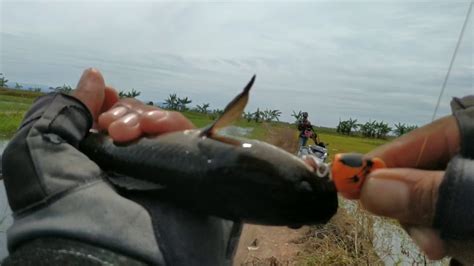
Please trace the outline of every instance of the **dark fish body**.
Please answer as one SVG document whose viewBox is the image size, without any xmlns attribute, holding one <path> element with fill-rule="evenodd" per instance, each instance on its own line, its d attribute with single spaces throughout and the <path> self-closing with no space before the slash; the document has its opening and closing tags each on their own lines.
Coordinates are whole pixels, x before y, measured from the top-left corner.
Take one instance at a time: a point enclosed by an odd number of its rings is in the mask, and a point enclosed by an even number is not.
<svg viewBox="0 0 474 266">
<path fill-rule="evenodd" d="M 293 225 L 323 223 L 333 216 L 337 208 L 337 196 L 333 183 L 318 177 L 299 158 L 276 147 L 256 140 L 240 140 L 241 146 L 235 145 L 200 136 L 200 131 L 194 130 L 166 134 L 155 138 L 143 138 L 134 143 L 126 145 L 117 145 L 107 136 L 100 134 L 92 134 L 82 143 L 81 150 L 99 165 L 103 169 L 120 175 L 110 178 L 111 182 L 124 189 L 140 191 L 151 193 L 159 199 L 173 202 L 180 206 L 193 209 L 197 211 L 229 219 L 253 223 L 279 225 Z M 146 182 L 134 182 L 130 184 L 129 180 L 138 180 Z M 126 181 L 123 176 L 132 177 Z"/>
<path fill-rule="evenodd" d="M 254 140 L 236 139 L 218 135 L 217 131 L 233 122 L 240 117 L 247 103 L 250 89 L 255 79 L 255 75 L 241 93 L 229 103 L 221 117 L 210 126 L 201 130 L 189 130 L 164 134 L 153 138 L 142 138 L 135 142 L 124 145 L 115 144 L 107 135 L 91 133 L 81 144 L 81 150 L 104 170 L 109 172 L 109 180 L 116 186 L 131 193 L 147 193 L 160 200 L 167 201 L 182 207 L 232 220 L 263 224 L 296 226 L 304 224 L 324 223 L 334 215 L 338 205 L 335 185 L 327 179 L 318 177 L 303 161 L 288 152 L 266 143 Z"/>
</svg>

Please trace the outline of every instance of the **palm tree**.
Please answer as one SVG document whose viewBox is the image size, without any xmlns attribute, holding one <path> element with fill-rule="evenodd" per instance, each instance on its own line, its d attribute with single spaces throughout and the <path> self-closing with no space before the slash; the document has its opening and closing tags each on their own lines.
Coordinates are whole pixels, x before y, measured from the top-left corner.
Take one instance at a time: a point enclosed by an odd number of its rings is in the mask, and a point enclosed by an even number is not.
<svg viewBox="0 0 474 266">
<path fill-rule="evenodd" d="M 278 110 L 271 110 L 271 118 L 272 122 L 274 120 L 279 121 L 279 117 L 281 116 L 282 112 Z"/>
<path fill-rule="evenodd" d="M 0 87 L 3 87 L 8 88 L 7 84 L 6 84 L 8 81 L 3 74 L 4 73 L 0 73 Z"/>
<path fill-rule="evenodd" d="M 24 87 L 18 83 L 15 84 L 15 89 L 21 89 Z"/>
<path fill-rule="evenodd" d="M 265 109 L 262 113 L 262 119 L 263 121 L 270 122 L 271 120 L 271 111 L 267 109 Z"/>
<path fill-rule="evenodd" d="M 255 121 L 256 123 L 257 121 L 257 123 L 262 121 L 264 113 L 265 112 L 260 111 L 260 110 L 258 107 L 257 110 L 253 113 L 253 117 Z"/>
<path fill-rule="evenodd" d="M 354 119 L 354 121 L 351 117 L 348 121 L 348 135 L 350 135 L 353 128 L 354 131 L 356 131 L 358 127 L 357 120 L 358 119 Z"/>
<path fill-rule="evenodd" d="M 201 113 L 208 113 L 208 109 L 210 105 L 209 103 L 206 103 L 202 105 L 197 105 L 196 107 L 198 112 Z"/>
<path fill-rule="evenodd" d="M 170 94 L 168 98 L 165 101 L 166 108 L 173 110 L 177 110 L 178 108 L 178 99 L 176 94 Z"/>
<path fill-rule="evenodd" d="M 381 138 L 385 139 L 387 135 L 392 129 L 392 128 L 388 126 L 388 124 L 382 121 L 378 123 L 377 124 L 377 138 Z"/>
<path fill-rule="evenodd" d="M 192 101 L 186 97 L 184 98 L 178 98 L 178 108 L 180 111 L 184 111 L 188 110 L 187 106 L 185 105 L 192 103 Z"/>
<path fill-rule="evenodd" d="M 291 116 L 293 116 L 295 119 L 296 120 L 295 123 L 297 123 L 301 120 L 302 116 L 303 111 L 302 113 L 301 109 L 297 114 L 293 109 Z"/>
<path fill-rule="evenodd" d="M 376 121 L 371 121 L 373 122 L 367 122 L 363 124 L 359 124 L 360 131 L 364 137 L 368 137 L 372 138 L 375 137 L 376 127 Z"/>
<path fill-rule="evenodd" d="M 339 123 L 336 129 L 336 132 L 344 134 L 350 135 L 352 131 L 352 129 L 357 130 L 357 128 L 361 125 L 357 124 L 357 119 L 354 119 L 350 118 L 349 120 L 341 121 L 339 121 Z"/>
<path fill-rule="evenodd" d="M 72 91 L 73 90 L 71 86 L 64 84 L 63 86 L 59 86 L 55 88 L 51 87 L 49 89 L 54 91 L 57 92 L 68 94 L 70 94 Z"/>
<path fill-rule="evenodd" d="M 394 133 L 398 136 L 400 136 L 406 133 L 407 131 L 407 127 L 403 122 L 403 124 L 399 122 L 400 123 L 394 124 L 395 128 Z"/>
<path fill-rule="evenodd" d="M 133 98 L 138 97 L 141 93 L 140 91 L 136 91 L 136 90 L 132 88 L 132 90 L 127 92 L 128 91 L 120 91 L 119 93 L 119 97 L 122 98 Z"/>
<path fill-rule="evenodd" d="M 244 114 L 243 112 L 243 118 L 247 120 L 247 122 L 249 122 L 253 120 L 253 113 L 249 112 L 245 112 Z"/>
</svg>

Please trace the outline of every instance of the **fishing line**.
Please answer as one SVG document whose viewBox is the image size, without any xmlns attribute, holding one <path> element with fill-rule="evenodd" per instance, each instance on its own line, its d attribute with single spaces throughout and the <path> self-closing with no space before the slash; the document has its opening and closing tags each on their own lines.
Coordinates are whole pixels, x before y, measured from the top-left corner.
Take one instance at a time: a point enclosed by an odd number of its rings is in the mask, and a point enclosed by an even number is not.
<svg viewBox="0 0 474 266">
<path fill-rule="evenodd" d="M 461 43 L 464 36 L 464 33 L 470 17 L 470 13 L 471 13 L 474 0 L 471 0 L 471 2 L 468 9 L 465 20 L 461 29 L 460 36 L 459 34 L 458 40 L 449 65 L 448 70 L 444 79 L 440 92 L 432 117 L 431 122 L 433 122 L 434 121 L 443 95 L 453 66 L 455 60 Z M 427 143 L 428 137 L 425 137 L 424 141 L 423 143 L 416 163 L 416 167 L 418 166 Z"/>
<path fill-rule="evenodd" d="M 471 0 L 471 2 L 468 9 L 464 23 L 461 30 L 460 35 L 458 39 L 457 44 L 456 46 L 449 65 L 448 70 L 444 79 L 441 89 L 437 102 L 431 121 L 434 121 L 437 112 L 439 107 L 442 96 L 444 93 L 453 65 L 458 52 L 458 50 L 463 38 L 467 23 L 468 23 L 474 0 Z"/>
</svg>

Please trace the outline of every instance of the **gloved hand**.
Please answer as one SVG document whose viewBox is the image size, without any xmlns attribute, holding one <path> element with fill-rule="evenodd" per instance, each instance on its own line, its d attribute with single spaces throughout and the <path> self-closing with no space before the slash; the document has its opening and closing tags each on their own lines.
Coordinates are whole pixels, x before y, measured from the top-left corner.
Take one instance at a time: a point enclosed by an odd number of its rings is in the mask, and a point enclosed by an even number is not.
<svg viewBox="0 0 474 266">
<path fill-rule="evenodd" d="M 229 249 L 231 222 L 192 213 L 166 204 L 148 200 L 146 196 L 134 195 L 132 200 L 120 195 L 109 183 L 99 167 L 78 150 L 79 143 L 86 135 L 93 124 L 109 130 L 111 137 L 118 141 L 128 141 L 139 137 L 145 133 L 159 133 L 193 127 L 191 123 L 179 113 L 160 111 L 131 100 L 119 102 L 117 94 L 112 88 L 106 87 L 103 77 L 97 70 L 91 69 L 85 71 L 72 97 L 61 94 L 51 94 L 39 98 L 28 112 L 18 131 L 5 150 L 2 158 L 3 172 L 8 199 L 14 215 L 14 223 L 8 231 L 8 244 L 11 255 L 4 264 L 38 264 L 85 263 L 93 261 L 104 264 L 158 264 L 187 265 L 196 264 L 219 265 L 230 263 Z M 115 103 L 121 106 L 110 109 Z M 196 243 L 207 238 L 206 243 Z"/>
</svg>

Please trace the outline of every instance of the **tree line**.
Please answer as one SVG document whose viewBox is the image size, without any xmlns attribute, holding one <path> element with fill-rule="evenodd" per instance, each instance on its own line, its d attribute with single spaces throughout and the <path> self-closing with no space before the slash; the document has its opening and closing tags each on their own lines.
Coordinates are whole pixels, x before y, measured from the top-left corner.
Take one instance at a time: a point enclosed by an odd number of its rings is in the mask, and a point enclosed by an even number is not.
<svg viewBox="0 0 474 266">
<path fill-rule="evenodd" d="M 180 98 L 175 93 L 169 95 L 167 99 L 166 98 L 163 107 L 170 110 L 181 111 L 194 111 L 200 113 L 207 114 L 211 119 L 215 119 L 224 113 L 224 109 L 211 109 L 209 103 L 205 103 L 197 105 L 193 108 L 187 106 L 192 103 L 191 99 L 187 97 Z M 273 110 L 269 109 L 261 110 L 259 108 L 254 112 L 247 112 L 243 113 L 242 118 L 249 122 L 253 121 L 258 122 L 269 122 L 278 121 L 282 113 L 278 110 Z"/>
<path fill-rule="evenodd" d="M 386 138 L 389 133 L 392 132 L 397 136 L 400 136 L 409 132 L 419 127 L 415 125 L 409 125 L 404 123 L 400 123 L 394 124 L 394 127 L 389 127 L 389 124 L 382 121 L 376 121 L 376 120 L 363 123 L 358 123 L 357 119 L 348 118 L 349 120 L 340 121 L 336 129 L 336 132 L 348 135 L 357 134 L 357 133 L 365 137 L 374 138 Z"/>
<path fill-rule="evenodd" d="M 383 121 L 371 121 L 359 124 L 357 119 L 350 118 L 347 120 L 339 121 L 336 131 L 338 133 L 348 135 L 358 134 L 370 138 L 386 138 L 389 133 L 392 132 L 397 136 L 401 136 L 419 127 L 402 123 L 393 124 L 393 128 Z M 176 111 L 192 111 L 208 115 L 211 119 L 215 119 L 224 113 L 224 109 L 211 109 L 209 103 L 205 103 L 191 107 L 192 100 L 188 97 L 178 97 L 176 93 L 172 93 L 165 99 L 163 108 Z M 266 109 L 262 110 L 259 108 L 253 112 L 245 112 L 241 117 L 249 122 L 253 121 L 258 123 L 263 122 L 271 122 L 278 121 L 283 112 L 279 110 Z M 134 98 L 139 96 L 141 92 L 134 89 L 126 91 L 119 91 L 119 98 Z M 68 94 L 72 93 L 73 88 L 65 83 L 64 85 L 55 87 L 49 87 L 49 90 Z M 8 79 L 0 72 L 0 87 L 8 88 Z M 295 118 L 295 124 L 302 119 L 302 111 L 294 112 L 290 115 Z M 23 86 L 16 82 L 14 89 L 23 89 Z M 42 88 L 27 88 L 31 91 L 40 92 Z M 149 105 L 154 105 L 154 102 L 148 102 Z"/>
</svg>

